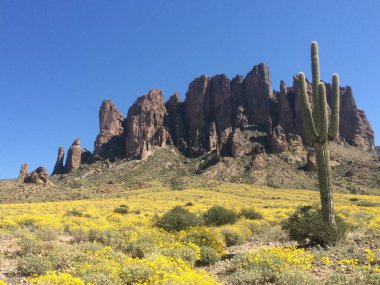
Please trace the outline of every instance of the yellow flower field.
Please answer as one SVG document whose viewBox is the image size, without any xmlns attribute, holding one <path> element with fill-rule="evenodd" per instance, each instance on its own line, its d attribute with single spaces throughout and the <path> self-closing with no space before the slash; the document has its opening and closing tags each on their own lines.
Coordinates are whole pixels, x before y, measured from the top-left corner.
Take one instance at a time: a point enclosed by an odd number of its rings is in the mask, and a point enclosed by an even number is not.
<svg viewBox="0 0 380 285">
<path fill-rule="evenodd" d="M 115 199 L 34 203 L 26 204 L 8 204 L 0 205 L 0 260 L 0 278 L 9 284 L 19 284 L 23 281 L 30 284 L 222 284 L 223 280 L 198 264 L 205 249 L 211 248 L 221 259 L 227 254 L 225 232 L 232 233 L 244 242 L 250 241 L 261 233 L 263 228 L 270 229 L 278 228 L 279 223 L 293 213 L 297 206 L 318 203 L 320 194 L 316 191 L 257 188 L 249 185 L 227 184 L 207 190 L 191 189 L 176 191 L 161 188 L 132 191 L 127 197 Z M 237 272 L 264 265 L 274 269 L 297 269 L 313 274 L 315 266 L 338 272 L 360 267 L 360 271 L 375 274 L 379 271 L 379 255 L 378 248 L 369 248 L 361 251 L 356 261 L 350 258 L 330 258 L 328 251 L 325 256 L 310 249 L 276 246 L 267 248 L 258 247 L 243 255 L 236 264 Z M 200 227 L 174 232 L 167 232 L 154 226 L 154 221 L 176 205 L 182 205 L 191 212 L 200 215 L 213 205 L 220 205 L 238 212 L 243 208 L 253 208 L 262 214 L 262 219 L 249 220 L 241 217 L 235 224 L 216 227 Z M 355 231 L 367 235 L 376 236 L 380 235 L 380 197 L 336 194 L 335 197 L 337 213 L 352 225 Z M 119 213 L 114 210 L 119 207 L 128 209 L 127 213 Z"/>
</svg>

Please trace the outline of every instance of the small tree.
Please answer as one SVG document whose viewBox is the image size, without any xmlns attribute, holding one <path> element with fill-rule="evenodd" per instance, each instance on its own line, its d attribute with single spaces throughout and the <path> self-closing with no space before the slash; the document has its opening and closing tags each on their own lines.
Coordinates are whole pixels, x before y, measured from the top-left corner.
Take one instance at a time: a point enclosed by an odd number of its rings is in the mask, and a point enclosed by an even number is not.
<svg viewBox="0 0 380 285">
<path fill-rule="evenodd" d="M 325 84 L 320 81 L 318 50 L 317 42 L 313 41 L 311 45 L 312 77 L 312 93 L 313 109 L 310 107 L 305 78 L 305 76 L 301 71 L 298 75 L 299 87 L 301 106 L 301 110 L 306 138 L 315 149 L 316 154 L 317 170 L 319 184 L 321 204 L 322 217 L 326 227 L 336 229 L 336 223 L 334 213 L 330 161 L 328 143 L 328 139 L 334 139 L 338 136 L 339 126 L 340 92 L 339 91 L 339 78 L 337 74 L 333 74 L 332 79 L 332 104 L 331 108 L 330 125 L 328 119 Z"/>
</svg>

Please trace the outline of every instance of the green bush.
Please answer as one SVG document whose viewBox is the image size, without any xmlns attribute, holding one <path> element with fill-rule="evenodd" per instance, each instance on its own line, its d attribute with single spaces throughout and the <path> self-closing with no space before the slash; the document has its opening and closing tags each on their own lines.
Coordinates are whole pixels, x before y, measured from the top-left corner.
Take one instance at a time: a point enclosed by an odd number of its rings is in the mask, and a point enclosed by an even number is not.
<svg viewBox="0 0 380 285">
<path fill-rule="evenodd" d="M 309 206 L 301 206 L 286 220 L 282 222 L 282 228 L 287 231 L 291 239 L 295 240 L 302 244 L 318 244 L 323 245 L 334 244 L 345 237 L 348 229 L 348 224 L 343 221 L 343 219 L 338 216 L 335 217 L 336 221 L 336 229 L 330 228 L 326 229 L 324 222 L 323 222 L 321 210 L 319 207 Z"/>
<path fill-rule="evenodd" d="M 221 206 L 214 206 L 210 208 L 209 207 L 208 211 L 203 214 L 203 218 L 205 225 L 210 226 L 218 226 L 227 224 L 231 224 L 235 223 L 238 218 L 238 215 L 233 211 L 225 208 Z"/>
<path fill-rule="evenodd" d="M 18 245 L 17 255 L 20 256 L 34 255 L 41 254 L 48 252 L 54 249 L 54 244 L 51 242 L 44 242 L 39 239 L 35 237 L 31 236 L 32 237 L 25 237 L 21 238 L 17 243 Z"/>
<path fill-rule="evenodd" d="M 155 224 L 156 226 L 161 228 L 167 231 L 179 231 L 193 227 L 199 225 L 199 218 L 195 214 L 190 212 L 186 209 L 181 206 L 176 206 L 167 212 L 160 218 L 158 218 Z"/>
<path fill-rule="evenodd" d="M 129 255 L 133 258 L 137 258 L 141 259 L 145 257 L 144 251 L 143 248 L 138 245 L 134 244 L 128 244 L 123 250 L 123 252 Z"/>
<path fill-rule="evenodd" d="M 246 217 L 244 218 L 252 220 L 259 219 L 263 219 L 263 215 L 259 212 L 254 209 L 250 208 L 245 208 L 241 209 L 241 216 Z"/>
<path fill-rule="evenodd" d="M 181 242 L 189 242 L 194 244 L 200 247 L 210 247 L 214 249 L 218 252 L 219 255 L 224 256 L 226 252 L 225 251 L 225 245 L 223 239 L 223 238 L 215 229 L 205 228 L 195 228 L 193 229 L 188 231 L 186 235 L 181 240 Z"/>
<path fill-rule="evenodd" d="M 198 260 L 199 265 L 209 265 L 214 264 L 222 259 L 221 258 L 221 257 L 217 250 L 216 250 L 213 248 L 208 246 L 204 246 L 202 247 L 201 248 L 201 253 L 200 251 L 201 256 L 199 262 Z"/>
<path fill-rule="evenodd" d="M 146 284 L 149 282 L 149 278 L 153 275 L 154 275 L 154 269 L 143 263 L 132 263 L 123 267 L 121 271 L 120 276 L 123 282 L 123 284 L 133 284 L 137 283 L 141 284 L 142 283 Z"/>
<path fill-rule="evenodd" d="M 256 284 L 267 284 L 290 285 L 313 285 L 320 284 L 313 275 L 308 272 L 292 270 L 276 271 L 268 267 L 264 266 L 258 266 L 253 268 L 245 269 L 239 269 L 229 276 L 227 279 L 231 284 L 241 285 Z"/>
<path fill-rule="evenodd" d="M 19 259 L 17 268 L 21 275 L 24 276 L 41 275 L 45 273 L 46 271 L 51 270 L 53 269 L 53 265 L 51 261 L 47 258 L 45 256 L 37 255 L 29 255 Z"/>
<path fill-rule="evenodd" d="M 114 209 L 114 213 L 125 214 L 127 214 L 129 212 L 129 208 L 128 205 L 122 204 L 124 205 L 121 205 L 118 207 Z"/>
<path fill-rule="evenodd" d="M 237 245 L 244 243 L 244 238 L 240 235 L 236 231 L 228 229 L 225 229 L 221 232 L 224 238 L 226 245 L 226 246 L 230 246 Z"/>
<path fill-rule="evenodd" d="M 60 233 L 57 229 L 49 227 L 43 227 L 45 228 L 40 228 L 35 230 L 34 232 L 35 234 L 40 240 L 45 241 L 49 241 L 56 240 L 58 237 Z"/>
<path fill-rule="evenodd" d="M 83 215 L 84 214 L 80 211 L 75 209 L 71 210 L 66 212 L 66 216 L 71 216 L 82 217 Z"/>
</svg>

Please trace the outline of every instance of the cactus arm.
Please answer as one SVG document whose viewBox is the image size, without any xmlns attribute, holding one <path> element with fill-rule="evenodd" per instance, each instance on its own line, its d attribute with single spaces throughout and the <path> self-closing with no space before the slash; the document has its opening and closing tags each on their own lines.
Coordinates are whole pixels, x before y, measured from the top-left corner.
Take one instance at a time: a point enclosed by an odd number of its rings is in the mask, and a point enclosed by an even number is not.
<svg viewBox="0 0 380 285">
<path fill-rule="evenodd" d="M 326 91 L 325 84 L 321 82 L 320 81 L 318 88 L 318 92 L 319 96 L 318 101 L 319 99 L 319 106 L 318 104 L 319 109 L 318 113 L 319 131 L 318 129 L 320 143 L 324 143 L 326 141 L 327 137 L 328 124 L 327 111 Z"/>
<path fill-rule="evenodd" d="M 313 119 L 311 110 L 307 93 L 306 86 L 305 76 L 301 71 L 298 75 L 299 87 L 300 94 L 301 112 L 303 117 L 305 134 L 310 144 L 314 144 L 312 143 L 318 142 L 318 134 L 317 134 Z"/>
<path fill-rule="evenodd" d="M 336 138 L 339 132 L 339 123 L 340 103 L 340 95 L 339 82 L 339 78 L 338 74 L 334 73 L 332 77 L 332 101 L 331 112 L 330 123 L 328 133 L 329 138 L 332 139 L 332 140 Z"/>
<path fill-rule="evenodd" d="M 319 102 L 318 99 L 319 99 L 318 92 L 318 86 L 320 82 L 320 73 L 319 62 L 318 49 L 318 45 L 316 41 L 313 41 L 311 45 L 311 53 L 312 73 L 312 84 L 313 106 L 314 111 L 313 112 L 313 117 L 315 124 L 315 126 L 318 130 L 318 123 L 319 125 L 317 112 Z"/>
</svg>

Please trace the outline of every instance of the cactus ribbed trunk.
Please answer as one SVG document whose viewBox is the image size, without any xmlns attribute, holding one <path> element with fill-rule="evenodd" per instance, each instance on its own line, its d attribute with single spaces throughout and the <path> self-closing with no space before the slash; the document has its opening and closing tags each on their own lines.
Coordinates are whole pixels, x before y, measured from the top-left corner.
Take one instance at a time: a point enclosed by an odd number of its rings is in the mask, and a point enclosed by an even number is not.
<svg viewBox="0 0 380 285">
<path fill-rule="evenodd" d="M 317 167 L 317 171 L 319 184 L 320 193 L 321 207 L 323 219 L 329 226 L 336 227 L 334 212 L 333 199 L 331 179 L 331 170 L 330 163 L 328 146 L 328 142 L 326 140 L 324 144 L 317 144 L 315 147 Z"/>
<path fill-rule="evenodd" d="M 329 138 L 334 139 L 337 137 L 339 128 L 339 107 L 340 103 L 339 80 L 338 75 L 334 74 L 332 80 L 333 84 L 332 89 L 332 102 L 330 124 L 328 121 L 326 95 L 326 91 L 324 83 L 320 82 L 319 66 L 318 47 L 317 43 L 313 42 L 311 46 L 311 53 L 312 73 L 313 81 L 312 86 L 313 110 L 311 109 L 307 92 L 305 76 L 302 72 L 298 74 L 299 84 L 301 110 L 303 118 L 303 122 L 306 136 L 310 144 L 315 148 L 321 204 L 322 216 L 326 227 L 336 229 L 336 225 L 334 213 L 332 187 L 330 160 L 328 145 Z"/>
</svg>

